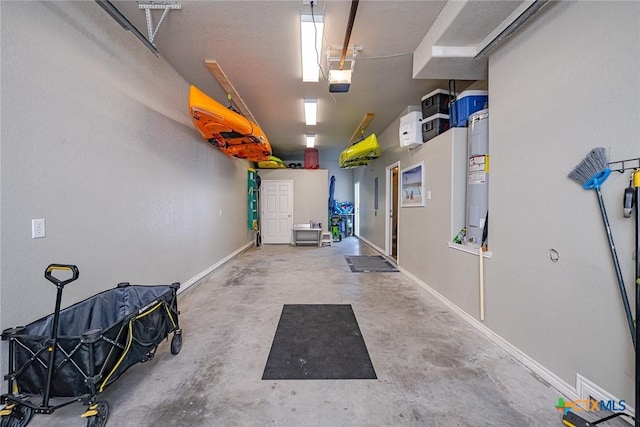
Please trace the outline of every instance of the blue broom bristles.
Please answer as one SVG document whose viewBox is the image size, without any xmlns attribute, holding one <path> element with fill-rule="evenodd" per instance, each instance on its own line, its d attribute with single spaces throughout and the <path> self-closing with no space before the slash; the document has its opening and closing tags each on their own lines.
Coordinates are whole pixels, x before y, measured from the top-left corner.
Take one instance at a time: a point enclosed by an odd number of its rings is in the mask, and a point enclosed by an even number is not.
<svg viewBox="0 0 640 427">
<path fill-rule="evenodd" d="M 580 184 L 586 189 L 599 188 L 602 183 L 607 179 L 611 171 L 608 165 L 605 147 L 597 147 L 592 150 L 571 172 L 568 177 Z"/>
</svg>

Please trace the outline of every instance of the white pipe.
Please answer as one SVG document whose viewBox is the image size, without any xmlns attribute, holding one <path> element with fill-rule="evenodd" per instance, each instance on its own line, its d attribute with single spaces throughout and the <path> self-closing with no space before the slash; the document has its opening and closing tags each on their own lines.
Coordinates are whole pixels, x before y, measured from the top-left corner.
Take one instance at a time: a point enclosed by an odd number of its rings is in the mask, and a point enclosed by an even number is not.
<svg viewBox="0 0 640 427">
<path fill-rule="evenodd" d="M 484 284 L 483 261 L 483 250 L 481 245 L 478 251 L 479 259 L 479 283 L 480 305 L 480 320 L 484 322 Z"/>
</svg>

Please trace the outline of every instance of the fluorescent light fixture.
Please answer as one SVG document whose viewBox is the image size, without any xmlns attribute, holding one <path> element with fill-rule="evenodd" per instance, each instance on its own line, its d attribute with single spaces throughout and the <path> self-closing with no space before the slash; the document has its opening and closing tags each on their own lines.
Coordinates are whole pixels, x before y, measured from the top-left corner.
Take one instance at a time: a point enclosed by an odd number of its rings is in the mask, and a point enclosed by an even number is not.
<svg viewBox="0 0 640 427">
<path fill-rule="evenodd" d="M 352 70 L 348 69 L 343 70 L 329 70 L 329 92 L 348 92 L 350 87 L 351 81 Z"/>
<path fill-rule="evenodd" d="M 318 82 L 320 68 L 319 64 L 320 60 L 320 53 L 322 52 L 323 30 L 323 15 L 301 15 L 301 38 L 302 60 L 303 82 Z"/>
<path fill-rule="evenodd" d="M 306 125 L 317 125 L 317 99 L 304 99 L 305 121 Z"/>
<path fill-rule="evenodd" d="M 307 134 L 306 137 L 306 147 L 309 148 L 313 148 L 315 144 L 315 140 L 316 136 L 315 134 Z"/>
</svg>

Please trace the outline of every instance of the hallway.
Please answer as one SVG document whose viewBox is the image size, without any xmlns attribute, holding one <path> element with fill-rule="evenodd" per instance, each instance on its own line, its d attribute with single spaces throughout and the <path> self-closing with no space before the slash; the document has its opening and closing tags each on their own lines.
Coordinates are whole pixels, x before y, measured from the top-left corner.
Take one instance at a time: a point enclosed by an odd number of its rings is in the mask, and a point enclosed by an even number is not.
<svg viewBox="0 0 640 427">
<path fill-rule="evenodd" d="M 410 426 L 561 426 L 561 415 L 554 407 L 560 395 L 474 329 L 402 273 L 351 273 L 344 255 L 378 255 L 375 251 L 355 238 L 348 238 L 329 247 L 293 247 L 286 245 L 271 245 L 247 250 L 183 293 L 179 301 L 184 339 L 182 351 L 176 356 L 170 355 L 168 342 L 161 344 L 153 361 L 133 367 L 100 396 L 110 404 L 109 426 Z M 284 304 L 351 304 L 378 378 L 374 380 L 262 380 L 262 375 Z M 80 404 L 73 404 L 49 416 L 35 414 L 29 426 L 83 426 L 86 422 L 78 416 L 85 410 Z"/>
</svg>

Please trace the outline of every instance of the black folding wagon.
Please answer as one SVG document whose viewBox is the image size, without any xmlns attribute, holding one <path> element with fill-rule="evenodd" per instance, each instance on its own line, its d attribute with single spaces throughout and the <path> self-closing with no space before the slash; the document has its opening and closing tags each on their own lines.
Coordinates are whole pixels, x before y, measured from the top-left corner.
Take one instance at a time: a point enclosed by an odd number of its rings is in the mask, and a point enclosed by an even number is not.
<svg viewBox="0 0 640 427">
<path fill-rule="evenodd" d="M 27 325 L 4 330 L 1 337 L 8 342 L 8 393 L 1 395 L 0 427 L 25 427 L 29 422 L 33 414 L 52 414 L 55 410 L 76 402 L 81 402 L 89 407 L 81 416 L 87 420 L 87 427 L 101 427 L 106 425 L 109 409 L 107 402 L 97 397 L 132 365 L 152 359 L 160 343 L 173 333 L 170 350 L 173 355 L 178 354 L 182 346 L 182 336 L 178 321 L 177 294 L 180 284 L 141 286 L 120 283 L 115 288 L 102 292 L 62 310 L 60 309 L 63 287 L 78 278 L 79 272 L 75 265 L 50 264 L 45 271 L 45 278 L 57 286 L 57 295 L 54 313 Z M 58 270 L 57 275 L 71 275 L 64 280 L 56 278 L 53 273 Z"/>
</svg>

